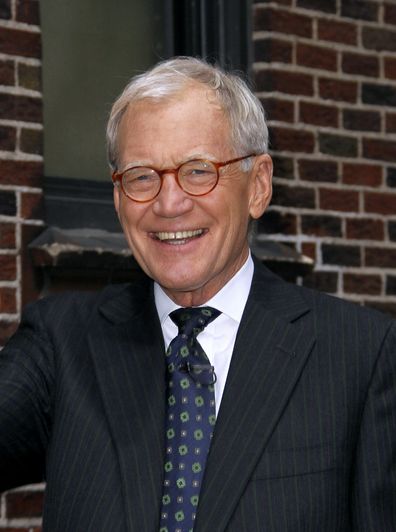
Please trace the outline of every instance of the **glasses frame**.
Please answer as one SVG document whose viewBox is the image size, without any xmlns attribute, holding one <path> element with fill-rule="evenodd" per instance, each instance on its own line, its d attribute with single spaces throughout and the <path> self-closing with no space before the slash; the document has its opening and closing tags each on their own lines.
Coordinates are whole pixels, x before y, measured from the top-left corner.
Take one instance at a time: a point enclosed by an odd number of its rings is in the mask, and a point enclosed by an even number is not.
<svg viewBox="0 0 396 532">
<path fill-rule="evenodd" d="M 179 172 L 181 167 L 191 161 L 185 161 L 175 168 L 171 169 L 167 168 L 161 170 L 151 166 L 135 165 L 131 165 L 121 172 L 114 171 L 112 175 L 112 180 L 115 187 L 119 183 L 121 190 L 127 198 L 138 203 L 146 203 L 155 199 L 161 191 L 165 174 L 173 174 L 177 183 L 181 190 L 194 197 L 200 197 L 209 194 L 217 185 L 219 181 L 219 170 L 223 167 L 227 165 L 242 161 L 251 157 L 258 156 L 255 153 L 245 156 L 234 158 L 224 162 L 217 162 L 201 159 L 197 159 L 203 162 L 212 164 L 216 168 L 217 177 L 213 186 L 206 192 L 199 194 L 194 194 L 187 191 L 183 188 L 179 180 Z M 133 168 L 138 168 L 140 167 L 149 168 L 157 173 L 161 181 L 158 192 L 154 196 L 149 199 L 142 200 L 136 199 L 127 193 L 123 185 L 123 176 L 125 173 Z"/>
</svg>

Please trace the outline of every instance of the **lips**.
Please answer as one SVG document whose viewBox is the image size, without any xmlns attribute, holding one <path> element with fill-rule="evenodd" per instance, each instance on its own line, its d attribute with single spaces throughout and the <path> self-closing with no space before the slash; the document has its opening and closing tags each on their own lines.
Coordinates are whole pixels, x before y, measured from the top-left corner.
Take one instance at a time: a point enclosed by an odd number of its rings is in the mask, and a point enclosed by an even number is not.
<svg viewBox="0 0 396 532">
<path fill-rule="evenodd" d="M 198 229 L 194 230 L 189 230 L 172 232 L 168 231 L 164 231 L 153 233 L 154 237 L 162 242 L 166 242 L 176 244 L 180 244 L 186 242 L 187 240 L 201 236 L 204 232 L 204 229 Z"/>
</svg>

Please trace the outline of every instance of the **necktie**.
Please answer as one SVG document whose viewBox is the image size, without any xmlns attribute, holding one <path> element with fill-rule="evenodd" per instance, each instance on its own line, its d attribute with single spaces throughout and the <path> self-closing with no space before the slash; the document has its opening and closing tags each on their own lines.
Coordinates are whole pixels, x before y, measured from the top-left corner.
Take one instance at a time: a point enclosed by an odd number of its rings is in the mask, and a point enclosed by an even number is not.
<svg viewBox="0 0 396 532">
<path fill-rule="evenodd" d="M 189 532 L 193 530 L 200 489 L 216 416 L 215 409 L 214 383 L 216 379 L 213 368 L 197 339 L 197 335 L 213 320 L 221 313 L 212 307 L 178 308 L 169 315 L 179 329 L 178 335 L 171 342 L 166 354 L 168 375 L 166 433 L 165 468 L 161 515 L 160 532 Z"/>
</svg>

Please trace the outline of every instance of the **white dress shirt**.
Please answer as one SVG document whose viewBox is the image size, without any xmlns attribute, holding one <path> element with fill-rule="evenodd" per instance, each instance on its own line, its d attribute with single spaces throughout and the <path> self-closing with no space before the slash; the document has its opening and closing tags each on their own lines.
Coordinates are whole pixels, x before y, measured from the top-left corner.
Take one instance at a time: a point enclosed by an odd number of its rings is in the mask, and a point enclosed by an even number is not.
<svg viewBox="0 0 396 532">
<path fill-rule="evenodd" d="M 254 270 L 253 260 L 250 255 L 241 268 L 219 292 L 202 306 L 210 306 L 219 310 L 221 314 L 200 333 L 198 339 L 215 371 L 217 378 L 215 385 L 216 414 L 218 414 L 228 372 L 237 333 L 250 289 Z M 154 288 L 155 302 L 164 337 L 165 346 L 167 347 L 171 341 L 178 333 L 178 329 L 169 316 L 172 311 L 180 307 L 170 299 L 156 282 Z"/>
</svg>

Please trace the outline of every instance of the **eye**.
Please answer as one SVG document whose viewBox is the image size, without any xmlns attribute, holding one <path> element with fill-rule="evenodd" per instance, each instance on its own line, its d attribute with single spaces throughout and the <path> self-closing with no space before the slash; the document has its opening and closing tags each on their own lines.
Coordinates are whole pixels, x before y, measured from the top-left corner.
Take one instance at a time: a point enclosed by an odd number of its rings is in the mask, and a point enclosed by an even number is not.
<svg viewBox="0 0 396 532">
<path fill-rule="evenodd" d="M 195 161 L 190 161 L 186 163 L 181 167 L 180 171 L 182 176 L 186 178 L 198 178 L 207 177 L 211 176 L 216 175 L 216 168 L 208 161 L 197 160 Z"/>
<path fill-rule="evenodd" d="M 148 174 L 139 174 L 134 177 L 134 179 L 137 181 L 146 181 L 153 178 L 153 176 Z"/>
<path fill-rule="evenodd" d="M 127 170 L 123 175 L 123 179 L 124 183 L 141 182 L 151 181 L 157 179 L 158 177 L 157 173 L 153 169 L 144 167 L 136 167 Z"/>
</svg>

